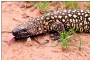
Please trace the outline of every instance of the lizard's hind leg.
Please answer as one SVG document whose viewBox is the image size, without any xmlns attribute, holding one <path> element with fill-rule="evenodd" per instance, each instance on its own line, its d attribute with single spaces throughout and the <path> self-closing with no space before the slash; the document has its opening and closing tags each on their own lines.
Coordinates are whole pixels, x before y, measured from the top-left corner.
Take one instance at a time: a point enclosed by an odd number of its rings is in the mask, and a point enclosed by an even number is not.
<svg viewBox="0 0 90 60">
<path fill-rule="evenodd" d="M 62 33 L 62 32 L 65 33 L 65 29 L 63 23 L 61 22 L 55 22 L 52 26 L 52 30 L 57 32 L 55 32 L 55 33 L 50 35 L 51 38 L 52 36 L 52 40 L 56 40 L 60 41 L 60 36 L 59 32 Z"/>
</svg>

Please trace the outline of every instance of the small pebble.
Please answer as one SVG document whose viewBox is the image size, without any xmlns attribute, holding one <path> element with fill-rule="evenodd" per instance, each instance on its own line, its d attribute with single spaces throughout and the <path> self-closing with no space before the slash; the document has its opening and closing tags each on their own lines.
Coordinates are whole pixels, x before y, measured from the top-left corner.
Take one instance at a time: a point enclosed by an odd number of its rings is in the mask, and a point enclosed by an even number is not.
<svg viewBox="0 0 90 60">
<path fill-rule="evenodd" d="M 54 35 L 55 34 L 51 34 L 50 37 L 53 37 Z"/>
<path fill-rule="evenodd" d="M 31 38 L 28 38 L 26 44 L 24 45 L 28 46 L 32 46 L 33 42 L 32 44 Z"/>
</svg>

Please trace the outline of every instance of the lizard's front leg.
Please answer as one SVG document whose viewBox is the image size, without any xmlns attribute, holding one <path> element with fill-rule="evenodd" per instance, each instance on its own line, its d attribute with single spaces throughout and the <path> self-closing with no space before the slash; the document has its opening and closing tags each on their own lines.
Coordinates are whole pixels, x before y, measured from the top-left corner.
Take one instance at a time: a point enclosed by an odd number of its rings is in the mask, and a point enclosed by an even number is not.
<svg viewBox="0 0 90 60">
<path fill-rule="evenodd" d="M 52 36 L 52 40 L 58 40 L 59 41 L 60 40 L 60 36 L 59 32 L 62 33 L 62 32 L 65 33 L 65 29 L 63 23 L 61 22 L 55 22 L 54 24 L 49 27 L 52 27 L 52 30 L 57 32 L 55 32 L 55 33 L 50 35 L 51 38 Z"/>
</svg>

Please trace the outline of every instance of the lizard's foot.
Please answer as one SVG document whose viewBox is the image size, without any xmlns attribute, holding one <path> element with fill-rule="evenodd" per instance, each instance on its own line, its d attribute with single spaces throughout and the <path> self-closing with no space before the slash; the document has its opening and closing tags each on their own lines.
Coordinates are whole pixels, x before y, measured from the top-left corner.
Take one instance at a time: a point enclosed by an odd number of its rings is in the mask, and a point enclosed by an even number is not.
<svg viewBox="0 0 90 60">
<path fill-rule="evenodd" d="M 54 33 L 55 34 L 51 34 L 50 37 L 52 37 L 52 40 L 58 40 L 59 43 L 60 41 L 60 34 Z"/>
</svg>

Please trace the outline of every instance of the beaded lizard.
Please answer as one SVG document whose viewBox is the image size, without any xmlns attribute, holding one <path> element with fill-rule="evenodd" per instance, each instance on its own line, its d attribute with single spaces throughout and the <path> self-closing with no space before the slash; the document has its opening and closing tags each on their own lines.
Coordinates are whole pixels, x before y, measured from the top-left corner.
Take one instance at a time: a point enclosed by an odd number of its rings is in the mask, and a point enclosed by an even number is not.
<svg viewBox="0 0 90 60">
<path fill-rule="evenodd" d="M 28 37 L 37 35 L 42 33 L 46 33 L 48 31 L 58 31 L 63 32 L 61 31 L 65 32 L 65 29 L 75 29 L 79 27 L 80 26 L 79 30 L 77 31 L 81 32 L 85 32 L 90 33 L 90 11 L 88 10 L 64 10 L 62 11 L 53 12 L 46 14 L 45 14 L 41 16 L 39 16 L 35 18 L 29 19 L 31 20 L 26 21 L 19 25 L 14 29 L 13 30 L 12 32 L 15 37 L 15 39 L 28 38 Z"/>
</svg>

